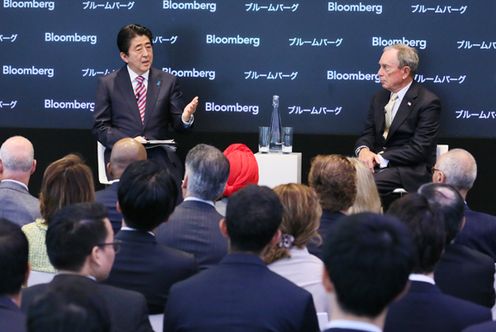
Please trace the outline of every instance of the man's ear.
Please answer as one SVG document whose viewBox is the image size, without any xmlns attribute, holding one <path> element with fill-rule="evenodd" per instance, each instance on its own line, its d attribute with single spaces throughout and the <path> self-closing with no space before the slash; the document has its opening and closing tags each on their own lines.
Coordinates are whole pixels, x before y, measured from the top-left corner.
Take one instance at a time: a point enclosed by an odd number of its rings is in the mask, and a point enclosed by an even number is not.
<svg viewBox="0 0 496 332">
<path fill-rule="evenodd" d="M 435 183 L 445 183 L 446 179 L 446 178 L 443 172 L 439 171 L 435 171 L 432 176 L 432 182 Z"/>
<path fill-rule="evenodd" d="M 229 237 L 228 235 L 227 226 L 225 220 L 225 218 L 221 218 L 219 222 L 219 228 L 222 235 L 227 238 Z"/>
<path fill-rule="evenodd" d="M 329 276 L 326 268 L 324 267 L 323 269 L 322 282 L 325 289 L 328 293 L 333 293 L 334 291 L 334 286 Z"/>
<path fill-rule="evenodd" d="M 279 243 L 281 239 L 282 233 L 280 229 L 277 229 L 276 233 L 273 236 L 270 242 L 270 247 L 274 247 L 275 246 Z"/>
<path fill-rule="evenodd" d="M 128 55 L 126 53 L 122 52 L 120 52 L 120 58 L 126 63 L 128 63 L 129 59 L 128 61 Z"/>
<path fill-rule="evenodd" d="M 187 189 L 188 182 L 189 178 L 188 174 L 185 174 L 184 178 L 183 179 L 181 185 L 181 189 L 182 187 L 183 191 Z"/>
<path fill-rule="evenodd" d="M 37 163 L 36 159 L 34 159 L 31 167 L 30 174 L 32 175 L 36 170 Z"/>
<path fill-rule="evenodd" d="M 113 178 L 112 170 L 111 166 L 111 162 L 108 162 L 106 165 L 106 170 L 108 175 L 109 175 Z"/>
</svg>

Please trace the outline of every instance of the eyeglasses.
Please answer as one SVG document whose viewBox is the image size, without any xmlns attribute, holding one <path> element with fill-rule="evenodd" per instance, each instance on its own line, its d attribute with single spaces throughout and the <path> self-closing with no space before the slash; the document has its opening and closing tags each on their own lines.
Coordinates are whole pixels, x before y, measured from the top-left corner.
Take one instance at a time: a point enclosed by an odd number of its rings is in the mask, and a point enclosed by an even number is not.
<svg viewBox="0 0 496 332">
<path fill-rule="evenodd" d="M 97 244 L 98 247 L 113 246 L 113 248 L 116 254 L 119 251 L 122 243 L 122 241 L 116 240 L 114 242 L 106 243 L 101 243 Z"/>
</svg>

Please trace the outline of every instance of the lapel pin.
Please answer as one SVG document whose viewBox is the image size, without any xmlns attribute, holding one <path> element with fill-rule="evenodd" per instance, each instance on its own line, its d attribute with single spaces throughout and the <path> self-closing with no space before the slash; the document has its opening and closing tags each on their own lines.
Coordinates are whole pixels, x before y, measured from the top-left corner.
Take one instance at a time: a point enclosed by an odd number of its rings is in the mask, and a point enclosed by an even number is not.
<svg viewBox="0 0 496 332">
<path fill-rule="evenodd" d="M 411 102 L 407 102 L 407 105 L 410 106 L 413 104 Z"/>
<path fill-rule="evenodd" d="M 156 83 L 156 84 L 158 88 L 161 84 L 161 81 L 159 81 Z"/>
</svg>

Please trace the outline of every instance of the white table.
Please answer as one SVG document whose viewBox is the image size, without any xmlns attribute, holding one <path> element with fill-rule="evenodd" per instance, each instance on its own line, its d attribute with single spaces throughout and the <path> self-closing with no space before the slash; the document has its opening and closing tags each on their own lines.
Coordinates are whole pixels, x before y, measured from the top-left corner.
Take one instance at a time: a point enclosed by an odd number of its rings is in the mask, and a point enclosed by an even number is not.
<svg viewBox="0 0 496 332">
<path fill-rule="evenodd" d="M 288 153 L 290 154 L 276 153 L 261 153 L 259 152 L 255 154 L 259 169 L 259 185 L 264 185 L 272 188 L 280 184 L 293 183 L 301 183 L 301 166 L 302 154 L 298 152 Z"/>
</svg>

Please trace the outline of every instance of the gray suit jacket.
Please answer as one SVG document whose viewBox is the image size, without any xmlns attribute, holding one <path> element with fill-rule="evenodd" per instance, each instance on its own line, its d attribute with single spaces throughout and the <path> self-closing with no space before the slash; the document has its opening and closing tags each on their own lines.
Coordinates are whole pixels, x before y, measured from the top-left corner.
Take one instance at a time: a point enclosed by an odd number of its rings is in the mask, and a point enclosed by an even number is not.
<svg viewBox="0 0 496 332">
<path fill-rule="evenodd" d="M 21 226 L 33 222 L 35 219 L 40 217 L 40 211 L 38 199 L 32 196 L 24 187 L 17 183 L 9 181 L 2 181 L 0 184 L 0 217 L 5 218 Z"/>
</svg>

